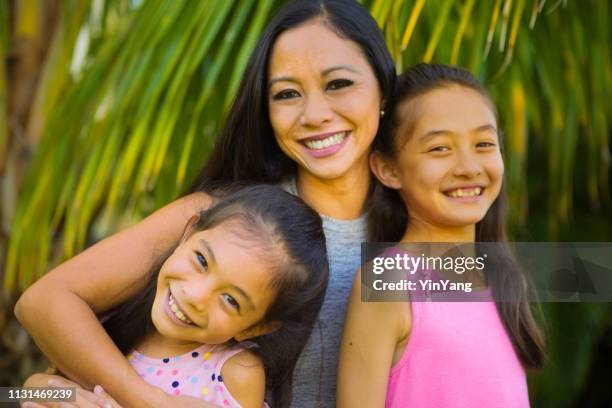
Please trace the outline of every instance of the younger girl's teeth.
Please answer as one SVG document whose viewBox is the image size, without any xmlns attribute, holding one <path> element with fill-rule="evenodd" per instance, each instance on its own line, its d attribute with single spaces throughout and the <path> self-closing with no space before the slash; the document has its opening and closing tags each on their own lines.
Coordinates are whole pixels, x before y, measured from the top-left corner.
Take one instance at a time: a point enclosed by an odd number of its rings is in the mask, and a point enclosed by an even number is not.
<svg viewBox="0 0 612 408">
<path fill-rule="evenodd" d="M 331 146 L 336 145 L 342 142 L 346 136 L 346 132 L 340 132 L 321 140 L 308 140 L 304 142 L 306 146 L 310 149 L 315 150 L 319 150 L 327 148 Z"/>
<path fill-rule="evenodd" d="M 182 321 L 188 324 L 193 324 L 186 316 L 178 307 L 174 301 L 174 300 L 171 294 L 170 293 L 169 300 L 169 304 L 172 311 L 177 318 Z"/>
</svg>

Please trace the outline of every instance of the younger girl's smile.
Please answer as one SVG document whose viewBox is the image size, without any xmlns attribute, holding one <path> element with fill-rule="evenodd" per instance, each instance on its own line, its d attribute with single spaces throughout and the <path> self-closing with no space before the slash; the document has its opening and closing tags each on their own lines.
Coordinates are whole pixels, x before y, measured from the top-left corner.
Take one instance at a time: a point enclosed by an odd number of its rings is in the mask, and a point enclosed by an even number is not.
<svg viewBox="0 0 612 408">
<path fill-rule="evenodd" d="M 171 292 L 170 287 L 167 292 L 166 303 L 166 310 L 167 314 L 172 321 L 178 325 L 183 327 L 198 326 L 190 320 L 187 316 L 187 314 L 179 305 L 178 301 L 176 301 Z"/>
</svg>

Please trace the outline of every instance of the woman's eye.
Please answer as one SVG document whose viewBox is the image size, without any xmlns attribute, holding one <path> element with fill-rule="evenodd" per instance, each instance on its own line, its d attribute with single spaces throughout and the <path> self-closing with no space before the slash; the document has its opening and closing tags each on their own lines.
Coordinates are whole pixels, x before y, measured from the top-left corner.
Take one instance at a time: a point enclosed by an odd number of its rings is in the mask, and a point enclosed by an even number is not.
<svg viewBox="0 0 612 408">
<path fill-rule="evenodd" d="M 230 305 L 230 306 L 238 311 L 240 310 L 240 306 L 238 302 L 230 295 L 226 294 L 224 294 L 222 295 L 226 303 Z"/>
<path fill-rule="evenodd" d="M 195 252 L 196 256 L 198 261 L 202 267 L 206 270 L 207 270 L 208 266 L 206 258 L 200 252 L 196 251 Z"/>
<path fill-rule="evenodd" d="M 273 100 L 284 100 L 299 97 L 299 93 L 297 91 L 289 89 L 290 90 L 284 90 L 277 93 L 273 95 Z"/>
<path fill-rule="evenodd" d="M 352 81 L 345 79 L 337 79 L 339 80 L 334 80 L 330 82 L 327 86 L 328 91 L 329 90 L 337 90 L 343 88 L 344 88 L 353 84 L 353 81 Z"/>
</svg>

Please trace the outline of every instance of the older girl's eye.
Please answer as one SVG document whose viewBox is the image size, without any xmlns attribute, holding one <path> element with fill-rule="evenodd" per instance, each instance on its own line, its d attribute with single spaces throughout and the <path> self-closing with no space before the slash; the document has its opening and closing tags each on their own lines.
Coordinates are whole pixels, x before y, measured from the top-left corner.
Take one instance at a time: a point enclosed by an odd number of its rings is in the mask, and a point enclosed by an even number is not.
<svg viewBox="0 0 612 408">
<path fill-rule="evenodd" d="M 477 144 L 478 149 L 479 148 L 484 148 L 495 147 L 496 145 L 495 143 L 489 142 L 481 142 Z"/>
<path fill-rule="evenodd" d="M 336 90 L 347 87 L 353 84 L 353 81 L 352 81 L 345 79 L 339 79 L 331 81 L 330 81 L 326 88 L 329 90 Z"/>
<path fill-rule="evenodd" d="M 290 89 L 286 90 L 284 90 L 277 93 L 273 95 L 273 100 L 282 100 L 291 99 L 297 97 L 299 97 L 299 93 L 297 91 Z"/>
<path fill-rule="evenodd" d="M 238 311 L 240 310 L 240 306 L 238 302 L 230 295 L 226 294 L 223 294 L 222 296 L 226 303 Z"/>
<path fill-rule="evenodd" d="M 436 146 L 428 150 L 428 152 L 445 152 L 450 150 L 447 146 L 439 145 L 441 146 Z"/>
<path fill-rule="evenodd" d="M 208 266 L 206 258 L 205 259 L 204 255 L 197 251 L 195 251 L 196 257 L 201 266 L 206 270 L 207 270 Z"/>
</svg>

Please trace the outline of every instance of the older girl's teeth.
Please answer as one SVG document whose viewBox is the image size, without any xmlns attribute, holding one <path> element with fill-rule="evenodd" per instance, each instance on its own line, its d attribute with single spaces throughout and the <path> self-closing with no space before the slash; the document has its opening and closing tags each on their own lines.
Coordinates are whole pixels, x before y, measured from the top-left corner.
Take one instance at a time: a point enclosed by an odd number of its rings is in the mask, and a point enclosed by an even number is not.
<svg viewBox="0 0 612 408">
<path fill-rule="evenodd" d="M 451 198 L 472 197 L 477 196 L 481 194 L 482 190 L 482 188 L 476 187 L 478 188 L 466 189 L 459 189 L 449 192 L 449 196 L 453 197 Z"/>
<path fill-rule="evenodd" d="M 308 140 L 304 142 L 306 146 L 310 149 L 315 150 L 319 150 L 327 148 L 338 144 L 342 142 L 346 135 L 346 132 L 340 132 L 333 135 L 322 140 Z"/>
</svg>

